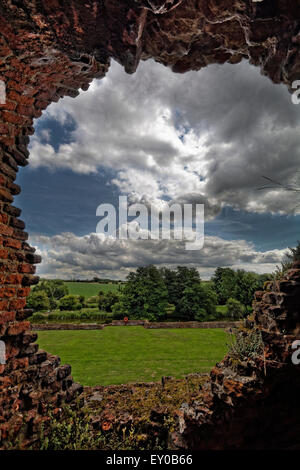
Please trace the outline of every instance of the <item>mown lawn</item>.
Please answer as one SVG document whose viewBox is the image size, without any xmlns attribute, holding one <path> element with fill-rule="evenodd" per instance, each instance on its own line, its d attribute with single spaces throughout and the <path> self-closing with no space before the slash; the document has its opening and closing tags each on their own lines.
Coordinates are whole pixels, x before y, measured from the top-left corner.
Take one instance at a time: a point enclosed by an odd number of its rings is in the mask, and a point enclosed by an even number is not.
<svg viewBox="0 0 300 470">
<path fill-rule="evenodd" d="M 95 283 L 73 282 L 65 282 L 69 290 L 69 294 L 76 295 L 82 295 L 87 299 L 98 294 L 101 289 L 103 292 L 112 291 L 114 292 L 119 290 L 119 285 L 117 284 L 103 284 Z"/>
<path fill-rule="evenodd" d="M 72 365 L 72 373 L 75 380 L 85 385 L 99 385 L 120 384 L 134 382 L 140 382 L 159 381 L 161 377 L 170 375 L 179 378 L 187 374 L 195 372 L 206 372 L 223 357 L 226 351 L 227 333 L 220 329 L 167 329 L 147 330 L 142 327 L 108 327 L 103 330 L 79 331 L 40 331 L 38 341 L 40 348 L 60 356 L 63 363 L 68 363 Z"/>
</svg>

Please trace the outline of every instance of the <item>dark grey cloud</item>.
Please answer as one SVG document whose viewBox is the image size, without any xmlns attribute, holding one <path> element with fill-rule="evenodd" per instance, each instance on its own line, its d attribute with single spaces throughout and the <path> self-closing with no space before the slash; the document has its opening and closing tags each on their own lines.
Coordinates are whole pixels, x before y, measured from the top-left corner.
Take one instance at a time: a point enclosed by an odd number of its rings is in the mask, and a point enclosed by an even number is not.
<svg viewBox="0 0 300 470">
<path fill-rule="evenodd" d="M 135 193 L 135 197 L 153 199 L 167 196 L 171 199 L 180 199 L 187 193 L 201 194 L 208 199 L 213 206 L 231 205 L 237 208 L 256 211 L 291 212 L 295 206 L 294 195 L 272 191 L 258 193 L 257 187 L 261 185 L 261 176 L 266 175 L 284 182 L 290 181 L 299 167 L 300 159 L 300 107 L 293 105 L 286 87 L 272 84 L 269 79 L 260 75 L 259 70 L 245 62 L 237 65 L 212 65 L 201 71 L 178 75 L 151 60 L 141 64 L 135 75 L 129 76 L 114 62 L 105 80 L 93 83 L 89 91 L 81 94 L 75 101 L 67 97 L 58 104 L 53 104 L 45 114 L 59 120 L 63 124 L 70 115 L 77 125 L 69 144 L 61 145 L 56 153 L 50 142 L 42 144 L 38 135 L 32 141 L 32 151 L 31 162 L 33 166 L 45 165 L 52 168 L 68 168 L 81 173 L 97 172 L 98 167 L 105 164 L 120 172 L 114 182 L 122 192 Z"/>
<path fill-rule="evenodd" d="M 262 192 L 256 189 L 263 184 L 262 174 L 285 183 L 300 179 L 300 107 L 293 105 L 287 89 L 282 86 L 273 84 L 255 68 L 246 63 L 235 65 L 212 65 L 200 71 L 177 75 L 152 60 L 141 64 L 136 74 L 128 76 L 119 65 L 114 62 L 105 80 L 93 83 L 89 91 L 81 94 L 76 100 L 66 98 L 48 109 L 44 117 L 56 118 L 63 126 L 70 117 L 77 127 L 71 134 L 70 143 L 57 146 L 47 136 L 46 143 L 38 134 L 32 139 L 31 163 L 33 167 L 66 168 L 78 173 L 97 173 L 103 165 L 118 171 L 112 182 L 121 193 L 128 194 L 130 201 L 160 206 L 162 199 L 180 203 L 205 203 L 207 219 L 215 218 L 223 206 L 229 205 L 239 210 L 259 212 L 289 213 L 300 206 L 295 194 L 274 189 Z M 90 277 L 97 274 L 123 278 L 134 267 L 150 263 L 171 265 L 184 264 L 197 265 L 204 276 L 209 276 L 216 266 L 234 266 L 261 271 L 270 271 L 281 261 L 282 249 L 261 253 L 252 245 L 242 240 L 226 241 L 218 237 L 207 237 L 204 249 L 196 253 L 185 251 L 180 242 L 161 241 L 123 242 L 102 240 L 94 233 L 81 238 L 71 234 L 62 234 L 55 237 L 36 237 L 35 241 L 44 255 L 44 263 L 40 269 L 41 274 L 66 277 Z"/>
<path fill-rule="evenodd" d="M 43 236 L 35 236 L 31 238 L 31 243 L 38 248 L 43 257 L 43 263 L 38 269 L 38 274 L 43 276 L 69 278 L 75 277 L 90 278 L 96 275 L 106 277 L 125 278 L 128 273 L 138 267 L 150 264 L 173 267 L 182 264 L 197 267 L 203 278 L 208 278 L 217 266 L 230 266 L 236 268 L 244 268 L 259 272 L 271 272 L 280 261 L 285 250 L 275 250 L 264 252 L 258 252 L 253 245 L 242 240 L 232 241 L 227 241 L 217 237 L 206 237 L 203 250 L 194 251 L 186 251 L 184 242 L 172 240 L 127 240 L 109 239 L 97 234 L 91 234 L 79 237 L 71 233 L 64 233 L 53 237 Z"/>
</svg>

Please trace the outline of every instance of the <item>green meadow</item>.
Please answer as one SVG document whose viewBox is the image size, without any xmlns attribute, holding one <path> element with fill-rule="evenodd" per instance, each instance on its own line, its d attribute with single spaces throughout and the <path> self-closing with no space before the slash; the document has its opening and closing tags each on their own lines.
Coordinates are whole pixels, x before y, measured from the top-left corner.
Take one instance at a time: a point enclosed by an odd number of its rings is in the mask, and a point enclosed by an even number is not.
<svg viewBox="0 0 300 470">
<path fill-rule="evenodd" d="M 162 376 L 171 376 L 180 378 L 187 374 L 197 372 L 208 372 L 226 353 L 227 333 L 220 329 L 164 329 L 148 330 L 138 326 L 134 327 L 107 327 L 102 330 L 82 331 L 40 331 L 38 341 L 40 348 L 44 349 L 53 354 L 60 356 L 62 363 L 68 363 L 72 365 L 72 374 L 75 380 L 82 384 L 91 386 L 98 385 L 123 384 L 133 382 L 140 382 L 159 381 Z"/>
<path fill-rule="evenodd" d="M 119 284 L 104 284 L 89 282 L 74 282 L 65 282 L 69 290 L 69 294 L 76 295 L 83 295 L 87 299 L 98 294 L 101 289 L 104 292 L 111 291 L 116 292 L 119 288 Z"/>
</svg>

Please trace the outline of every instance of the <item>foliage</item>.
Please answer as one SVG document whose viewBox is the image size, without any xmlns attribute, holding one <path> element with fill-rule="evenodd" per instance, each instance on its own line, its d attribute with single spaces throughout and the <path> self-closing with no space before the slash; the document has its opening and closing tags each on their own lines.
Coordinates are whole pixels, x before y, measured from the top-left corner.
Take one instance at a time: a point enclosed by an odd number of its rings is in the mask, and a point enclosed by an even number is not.
<svg viewBox="0 0 300 470">
<path fill-rule="evenodd" d="M 130 272 L 127 278 L 127 281 L 123 289 L 122 301 L 126 311 L 130 312 L 130 317 L 138 319 L 145 318 L 150 321 L 154 321 L 164 316 L 168 303 L 168 292 L 165 283 L 159 270 L 154 266 L 151 265 L 146 267 L 140 267 L 134 272 Z"/>
<path fill-rule="evenodd" d="M 34 313 L 29 319 L 32 323 L 58 322 L 62 321 L 65 322 L 73 321 L 72 322 L 91 320 L 102 323 L 108 321 L 110 322 L 112 318 L 112 314 L 105 312 L 101 312 L 96 308 L 85 308 L 78 311 L 62 311 L 64 312 L 56 311 L 52 312 L 48 314 Z"/>
<path fill-rule="evenodd" d="M 214 276 L 212 278 L 213 285 L 218 297 L 218 304 L 225 305 L 229 298 L 234 298 L 246 306 L 251 306 L 255 292 L 262 289 L 265 282 L 271 278 L 271 274 L 264 274 L 260 275 L 253 272 L 249 272 L 244 270 L 239 270 L 235 271 L 230 268 L 224 268 L 218 267 L 215 272 Z"/>
<path fill-rule="evenodd" d="M 99 300 L 99 298 L 96 294 L 95 296 L 89 297 L 85 302 L 86 305 L 91 306 L 98 306 Z"/>
<path fill-rule="evenodd" d="M 79 296 L 71 295 L 66 295 L 60 299 L 58 305 L 60 310 L 80 310 L 82 307 L 82 303 L 81 305 Z"/>
<path fill-rule="evenodd" d="M 99 309 L 108 312 L 112 312 L 112 308 L 119 300 L 120 296 L 118 293 L 109 291 L 107 292 L 100 291 L 99 293 L 98 304 Z"/>
<path fill-rule="evenodd" d="M 61 450 L 89 450 L 99 447 L 100 435 L 96 436 L 92 433 L 88 420 L 84 413 L 81 412 L 68 406 L 64 406 L 63 411 L 63 415 L 57 418 L 50 411 L 49 416 L 51 424 L 50 427 L 46 428 L 42 425 L 40 440 L 40 450 L 54 451 Z"/>
<path fill-rule="evenodd" d="M 273 273 L 273 279 L 281 279 L 292 266 L 294 262 L 299 261 L 300 261 L 300 241 L 297 241 L 297 244 L 295 248 L 293 248 L 289 247 L 289 251 L 285 252 L 283 259 L 280 265 L 277 265 L 275 270 Z"/>
<path fill-rule="evenodd" d="M 43 280 L 39 282 L 39 284 L 33 289 L 36 293 L 36 291 L 44 291 L 49 299 L 50 303 L 50 308 L 52 309 L 56 308 L 57 304 L 57 301 L 66 295 L 68 295 L 68 289 L 63 280 Z"/>
<path fill-rule="evenodd" d="M 164 450 L 168 448 L 168 433 L 175 431 L 175 413 L 180 407 L 182 403 L 198 399 L 201 394 L 200 390 L 208 380 L 208 376 L 197 374 L 191 374 L 180 380 L 169 377 L 162 384 L 161 380 L 157 383 L 126 386 L 115 386 L 105 388 L 102 394 L 102 400 L 88 404 L 87 411 L 95 415 L 101 415 L 102 410 L 113 410 L 116 415 L 116 424 L 108 431 L 103 433 L 103 449 L 112 451 L 125 450 Z M 160 417 L 155 419 L 155 415 Z M 130 415 L 130 420 L 126 419 Z"/>
<path fill-rule="evenodd" d="M 233 293 L 234 298 L 244 305 L 251 305 L 254 297 L 254 293 L 259 290 L 263 289 L 264 282 L 270 278 L 268 275 L 260 275 L 256 273 L 252 272 L 248 272 L 243 270 L 237 270 L 234 277 L 235 285 Z"/>
<path fill-rule="evenodd" d="M 162 386 L 162 381 L 156 383 L 148 384 L 139 384 L 139 387 L 123 385 L 110 387 L 103 387 L 101 391 L 101 400 L 90 400 L 89 392 L 86 392 L 86 404 L 84 408 L 74 409 L 68 405 L 64 405 L 62 411 L 59 415 L 52 411 L 48 412 L 49 419 L 46 424 L 42 424 L 39 441 L 35 445 L 35 449 L 42 450 L 100 450 L 105 451 L 140 450 L 161 451 L 168 448 L 168 435 L 175 430 L 174 412 L 180 408 L 182 402 L 198 399 L 201 394 L 200 390 L 208 380 L 208 376 L 204 376 L 200 374 L 191 374 L 180 380 L 169 377 Z M 110 423 L 109 429 L 103 430 L 102 426 L 92 427 L 92 421 L 96 416 L 101 417 L 105 411 L 112 411 L 116 419 L 114 423 Z M 158 422 L 154 419 L 156 415 L 161 417 Z M 100 418 L 102 425 L 104 420 Z"/>
<path fill-rule="evenodd" d="M 218 300 L 217 295 L 211 283 L 205 283 L 201 282 L 202 297 L 201 300 L 201 306 L 206 310 L 207 314 L 206 320 L 216 320 L 219 318 L 216 307 Z"/>
<path fill-rule="evenodd" d="M 198 269 L 179 266 L 175 271 L 168 268 L 157 269 L 153 266 L 139 268 L 135 273 L 130 273 L 125 284 L 116 306 L 112 308 L 115 318 L 123 318 L 125 314 L 130 316 L 130 318 L 147 319 L 151 321 L 159 321 L 171 319 L 174 320 L 188 321 L 192 320 L 205 321 L 214 320 L 218 319 L 218 314 L 216 309 L 217 297 L 213 283 L 207 282 L 201 282 Z"/>
<path fill-rule="evenodd" d="M 161 272 L 168 291 L 168 299 L 170 304 L 174 306 L 174 310 L 171 315 L 175 318 L 186 321 L 193 320 L 201 321 L 210 320 L 214 320 L 216 317 L 216 309 L 217 297 L 211 285 L 212 284 L 201 282 L 198 269 L 179 266 L 176 271 L 166 268 L 162 268 Z"/>
<path fill-rule="evenodd" d="M 289 248 L 290 252 L 286 253 L 286 256 L 288 260 L 292 263 L 298 261 L 300 261 L 300 241 L 297 241 L 297 244 L 295 248 Z"/>
<path fill-rule="evenodd" d="M 126 316 L 128 316 L 128 311 L 127 311 L 125 306 L 124 303 L 120 297 L 120 300 L 112 306 L 112 310 L 113 318 L 116 320 L 120 320 L 124 318 Z"/>
<path fill-rule="evenodd" d="M 201 322 L 205 321 L 205 320 L 207 317 L 207 312 L 205 308 L 199 308 L 195 314 L 194 317 L 195 320 Z"/>
<path fill-rule="evenodd" d="M 215 313 L 216 315 L 215 294 L 211 290 L 206 288 L 199 283 L 199 284 L 190 287 L 186 287 L 183 292 L 182 297 L 178 306 L 178 310 L 182 316 L 183 315 L 186 320 L 191 320 L 204 321 L 210 319 L 214 319 Z"/>
<path fill-rule="evenodd" d="M 168 302 L 173 305 L 176 306 L 178 303 L 180 297 L 180 293 L 178 291 L 178 286 L 179 282 L 178 277 L 178 272 L 175 271 L 168 268 L 161 268 L 160 271 L 162 278 L 163 279 L 168 292 Z"/>
<path fill-rule="evenodd" d="M 49 310 L 50 308 L 50 302 L 48 297 L 45 291 L 37 291 L 33 290 L 33 292 L 32 290 L 27 298 L 27 307 L 33 309 L 34 311 L 38 311 Z"/>
<path fill-rule="evenodd" d="M 222 305 L 226 304 L 227 300 L 232 297 L 235 285 L 235 271 L 230 268 L 224 268 L 218 267 L 215 271 L 214 275 L 212 279 L 213 284 L 218 297 L 218 303 Z"/>
<path fill-rule="evenodd" d="M 247 331 L 242 331 L 238 330 L 235 334 L 230 337 L 228 344 L 228 354 L 234 362 L 238 361 L 239 362 L 246 361 L 250 359 L 254 359 L 263 353 L 264 347 L 262 338 L 260 330 L 255 329 Z"/>
<path fill-rule="evenodd" d="M 245 306 L 240 302 L 233 298 L 228 299 L 228 300 L 226 304 L 227 308 L 227 314 L 230 319 L 234 320 L 238 320 L 243 317 L 246 312 Z"/>
</svg>

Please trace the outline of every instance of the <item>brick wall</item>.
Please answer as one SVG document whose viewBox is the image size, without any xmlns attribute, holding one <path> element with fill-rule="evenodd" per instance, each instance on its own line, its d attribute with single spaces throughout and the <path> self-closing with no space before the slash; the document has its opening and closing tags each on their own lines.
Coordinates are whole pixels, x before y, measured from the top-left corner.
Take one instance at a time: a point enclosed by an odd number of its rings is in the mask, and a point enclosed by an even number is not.
<svg viewBox="0 0 300 470">
<path fill-rule="evenodd" d="M 239 326 L 240 322 L 204 322 L 191 321 L 187 322 L 149 322 L 145 322 L 144 327 L 148 329 L 174 328 L 176 329 L 189 328 L 198 328 L 202 329 L 217 328 L 222 328 L 220 329 L 229 328 L 234 328 Z"/>
</svg>

